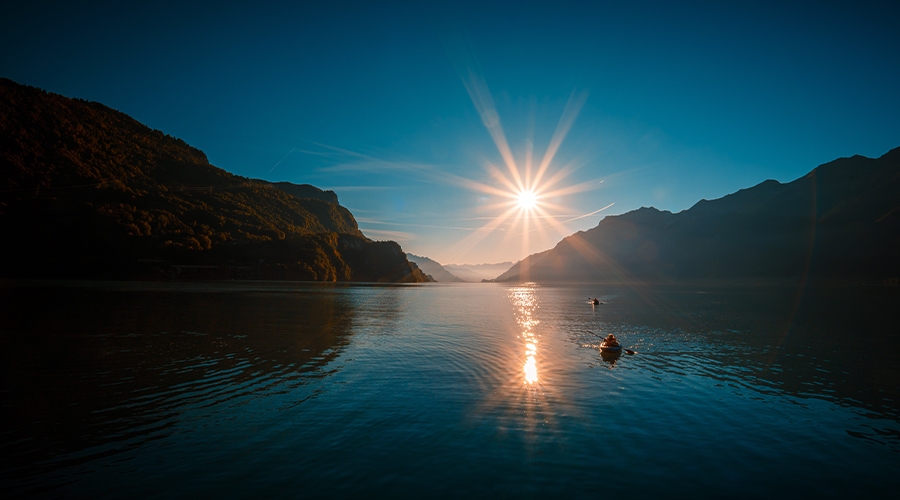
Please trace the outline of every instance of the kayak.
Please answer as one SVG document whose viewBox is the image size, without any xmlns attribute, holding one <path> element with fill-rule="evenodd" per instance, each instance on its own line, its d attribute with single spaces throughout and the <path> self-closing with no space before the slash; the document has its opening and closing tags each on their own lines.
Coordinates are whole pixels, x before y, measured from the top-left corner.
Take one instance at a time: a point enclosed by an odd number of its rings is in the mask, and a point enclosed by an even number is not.
<svg viewBox="0 0 900 500">
<path fill-rule="evenodd" d="M 602 354 L 618 354 L 622 352 L 622 347 L 619 345 L 612 346 L 607 344 L 605 341 L 600 344 L 600 350 Z"/>
</svg>

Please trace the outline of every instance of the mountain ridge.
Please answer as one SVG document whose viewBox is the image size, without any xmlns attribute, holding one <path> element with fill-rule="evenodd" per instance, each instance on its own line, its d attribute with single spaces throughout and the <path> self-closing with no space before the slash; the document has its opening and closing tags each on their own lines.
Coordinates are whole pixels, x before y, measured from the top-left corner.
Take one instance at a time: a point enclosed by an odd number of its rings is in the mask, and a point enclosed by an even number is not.
<svg viewBox="0 0 900 500">
<path fill-rule="evenodd" d="M 489 281 L 506 271 L 514 265 L 512 261 L 497 263 L 471 264 L 449 264 L 444 267 L 466 281 L 475 282 Z"/>
<path fill-rule="evenodd" d="M 409 263 L 396 242 L 376 242 L 364 237 L 350 211 L 338 204 L 336 194 L 307 185 L 247 179 L 210 165 L 204 153 L 181 140 L 147 127 L 126 114 L 96 102 L 73 99 L 0 78 L 0 227 L 12 243 L 3 247 L 4 264 L 0 269 L 3 277 L 155 278 L 190 274 L 206 278 L 288 279 L 340 281 L 426 281 L 424 274 Z"/>
<path fill-rule="evenodd" d="M 859 155 L 833 160 L 786 184 L 770 179 L 715 200 L 700 200 L 689 209 L 676 213 L 646 207 L 620 215 L 606 217 L 594 228 L 565 237 L 553 249 L 526 257 L 495 281 L 575 282 L 579 281 L 621 283 L 750 282 L 895 283 L 900 273 L 897 256 L 900 252 L 900 147 L 874 160 Z"/>
<path fill-rule="evenodd" d="M 449 272 L 440 264 L 432 259 L 426 257 L 415 255 L 411 253 L 406 254 L 408 260 L 414 263 L 427 275 L 432 278 L 437 282 L 462 282 L 466 281 Z"/>
</svg>

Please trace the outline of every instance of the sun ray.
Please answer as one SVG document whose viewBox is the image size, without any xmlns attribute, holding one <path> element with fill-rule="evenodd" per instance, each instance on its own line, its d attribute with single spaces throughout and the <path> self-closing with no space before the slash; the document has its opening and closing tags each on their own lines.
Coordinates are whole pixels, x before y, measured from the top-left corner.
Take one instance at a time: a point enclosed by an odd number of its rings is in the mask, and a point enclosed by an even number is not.
<svg viewBox="0 0 900 500">
<path fill-rule="evenodd" d="M 556 231 L 561 237 L 565 237 L 570 234 L 565 228 L 564 223 L 551 219 L 550 220 L 549 224 L 542 225 L 537 229 L 542 230 L 546 228 L 550 228 Z M 539 209 L 539 213 L 546 214 L 546 213 L 543 209 Z"/>
<path fill-rule="evenodd" d="M 572 194 L 589 191 L 591 191 L 598 188 L 604 181 L 595 179 L 555 190 L 550 192 L 542 193 L 543 197 L 547 198 Z"/>
<path fill-rule="evenodd" d="M 489 174 L 493 177 L 499 181 L 505 186 L 512 192 L 514 192 L 518 189 L 515 184 L 511 181 L 501 172 L 499 168 L 492 163 L 487 163 L 485 167 Z"/>
<path fill-rule="evenodd" d="M 522 238 L 530 238 L 530 232 L 537 232 L 539 238 L 545 239 L 547 235 L 546 228 L 550 225 L 542 224 L 536 224 L 534 228 L 530 230 L 526 228 L 526 231 Z M 556 222 L 551 220 L 550 226 Z M 539 214 L 544 211 L 540 210 Z"/>
<path fill-rule="evenodd" d="M 534 149 L 535 125 L 534 99 L 525 132 L 524 147 L 517 150 L 523 156 L 516 158 L 513 154 L 493 99 L 483 78 L 469 68 L 467 76 L 460 75 L 469 95 L 503 162 L 483 161 L 488 180 L 480 181 L 452 173 L 454 169 L 443 166 L 401 161 L 388 161 L 369 154 L 350 151 L 322 144 L 315 144 L 342 163 L 325 168 L 334 171 L 386 173 L 409 173 L 480 194 L 477 206 L 472 207 L 472 212 L 483 216 L 440 220 L 437 216 L 418 227 L 464 230 L 468 233 L 449 247 L 446 251 L 458 259 L 496 232 L 496 238 L 489 241 L 510 245 L 513 239 L 520 239 L 522 253 L 527 256 L 532 253 L 532 246 L 537 240 L 545 244 L 548 236 L 555 232 L 564 238 L 571 233 L 566 224 L 595 214 L 613 205 L 581 216 L 565 205 L 559 197 L 598 189 L 605 179 L 597 179 L 566 185 L 564 181 L 587 163 L 577 159 L 559 167 L 554 164 L 554 159 L 586 102 L 587 91 L 572 91 L 543 155 Z M 470 224 L 477 227 L 463 227 L 469 224 L 454 224 L 450 221 L 484 221 Z M 309 154 L 323 153 L 303 151 Z"/>
<path fill-rule="evenodd" d="M 481 192 L 485 194 L 495 195 L 514 199 L 515 195 L 509 191 L 505 191 L 496 187 L 452 174 L 437 171 L 434 172 L 439 179 L 470 190 Z"/>
<path fill-rule="evenodd" d="M 518 208 L 513 207 L 493 219 L 450 247 L 450 253 L 454 253 L 463 254 L 480 242 L 516 212 Z"/>
<path fill-rule="evenodd" d="M 503 201 L 505 202 L 494 203 L 480 207 L 479 206 L 477 210 L 481 212 L 487 212 L 489 213 L 499 209 L 500 210 L 505 210 L 511 207 L 516 208 L 516 201 Z M 472 219 L 468 220 L 488 220 L 496 218 L 494 217 L 482 217 L 484 218 Z"/>
<path fill-rule="evenodd" d="M 530 254 L 531 233 L 537 230 L 543 239 L 546 229 L 551 228 L 565 237 L 567 229 L 564 224 L 570 220 L 578 220 L 579 215 L 561 222 L 561 216 L 551 214 L 546 210 L 565 211 L 565 207 L 550 201 L 550 198 L 587 191 L 599 187 L 603 180 L 592 180 L 570 186 L 556 187 L 577 169 L 576 164 L 571 163 L 558 170 L 544 182 L 554 157 L 586 102 L 587 92 L 572 91 L 537 170 L 533 172 L 535 156 L 533 143 L 534 129 L 533 116 L 527 129 L 522 169 L 517 165 L 512 153 L 486 82 L 470 69 L 463 81 L 471 99 L 507 168 L 508 173 L 493 163 L 486 161 L 485 170 L 501 187 L 491 187 L 479 182 L 463 179 L 453 179 L 456 183 L 492 196 L 499 196 L 502 201 L 480 206 L 479 211 L 506 210 L 456 244 L 452 248 L 467 251 L 495 231 L 505 231 L 501 242 L 506 245 L 511 237 L 522 236 L 522 254 Z"/>
<path fill-rule="evenodd" d="M 529 252 L 530 247 L 529 244 L 530 240 L 529 235 L 529 219 L 527 218 L 522 219 L 523 230 L 525 231 L 522 240 L 522 248 L 521 253 L 527 255 Z M 534 206 L 532 203 L 532 206 L 527 208 L 526 211 L 530 211 Z"/>
<path fill-rule="evenodd" d="M 533 188 L 532 178 L 533 160 L 534 138 L 536 126 L 536 100 L 533 96 L 529 101 L 529 109 L 527 129 L 525 143 L 525 178 L 526 176 L 525 186 L 529 188 Z"/>
<path fill-rule="evenodd" d="M 567 209 L 567 207 L 546 201 L 547 200 L 542 200 L 538 202 L 538 207 L 544 209 L 545 212 L 547 209 L 563 211 Z M 556 219 L 561 218 L 554 216 L 547 214 L 549 215 L 542 215 L 532 216 L 532 218 L 541 218 Z"/>
<path fill-rule="evenodd" d="M 514 231 L 519 224 L 526 224 L 528 220 L 517 217 L 515 220 L 510 221 L 510 227 L 501 240 L 500 244 L 504 247 L 513 243 L 516 237 L 522 236 L 523 233 Z M 521 247 L 525 249 L 525 245 L 529 242 L 527 238 L 522 238 L 521 242 L 523 246 Z M 525 254 L 528 254 L 527 250 L 523 250 Z"/>
<path fill-rule="evenodd" d="M 492 97 L 484 80 L 470 69 L 468 73 L 469 78 L 463 80 L 472 101 L 480 115 L 484 125 L 488 130 L 513 178 L 520 189 L 524 188 L 523 184 L 501 125 L 499 115 L 496 110 Z"/>
<path fill-rule="evenodd" d="M 534 184 L 538 184 L 546 171 L 564 139 L 577 117 L 587 98 L 587 92 L 577 93 L 573 90 L 555 130 L 540 166 L 535 176 Z"/>
<path fill-rule="evenodd" d="M 548 179 L 544 180 L 540 185 L 541 189 L 545 191 L 557 184 L 575 172 L 577 169 L 571 162 L 558 170 Z"/>
</svg>

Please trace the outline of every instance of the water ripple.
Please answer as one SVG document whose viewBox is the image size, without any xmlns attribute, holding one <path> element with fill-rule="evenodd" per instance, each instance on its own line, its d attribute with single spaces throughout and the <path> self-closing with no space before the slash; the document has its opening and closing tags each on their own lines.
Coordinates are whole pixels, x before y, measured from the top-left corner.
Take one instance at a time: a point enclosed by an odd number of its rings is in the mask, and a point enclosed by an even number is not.
<svg viewBox="0 0 900 500">
<path fill-rule="evenodd" d="M 507 497 L 565 492 L 577 497 L 604 493 L 643 497 L 734 496 L 735 490 L 750 496 L 877 494 L 899 486 L 894 465 L 900 445 L 896 338 L 868 317 L 850 322 L 783 306 L 784 300 L 755 293 L 625 290 L 527 285 L 437 285 L 426 287 L 371 287 L 192 284 L 187 289 L 97 288 L 20 290 L 11 300 L 17 314 L 4 311 L 2 408 L 11 421 L 0 433 L 2 481 L 14 494 L 105 497 L 134 493 L 150 496 L 233 495 L 247 486 L 264 496 L 332 496 L 496 493 Z M 862 323 L 871 334 L 872 356 L 841 351 L 841 340 Z M 613 333 L 633 354 L 605 358 L 598 352 L 598 337 Z M 851 490 L 829 480 L 847 472 L 864 483 Z M 28 313 L 48 301 L 64 305 L 51 314 Z M 585 304 L 584 296 L 599 296 L 603 305 Z M 104 304 L 106 315 L 97 315 L 95 304 Z"/>
</svg>

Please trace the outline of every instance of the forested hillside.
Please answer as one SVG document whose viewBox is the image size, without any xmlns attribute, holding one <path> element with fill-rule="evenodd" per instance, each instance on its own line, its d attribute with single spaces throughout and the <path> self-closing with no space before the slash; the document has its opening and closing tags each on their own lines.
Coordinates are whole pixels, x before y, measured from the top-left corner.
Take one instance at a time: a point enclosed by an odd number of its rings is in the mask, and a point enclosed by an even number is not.
<svg viewBox="0 0 900 500">
<path fill-rule="evenodd" d="M 338 204 L 336 194 L 309 186 L 244 179 L 209 164 L 204 152 L 99 103 L 72 99 L 0 78 L 0 229 L 5 234 L 3 277 L 164 277 L 181 276 L 324 280 L 393 281 L 425 281 L 424 275 L 408 262 L 398 244 L 391 242 L 372 242 L 361 233 L 351 212 Z"/>
</svg>

